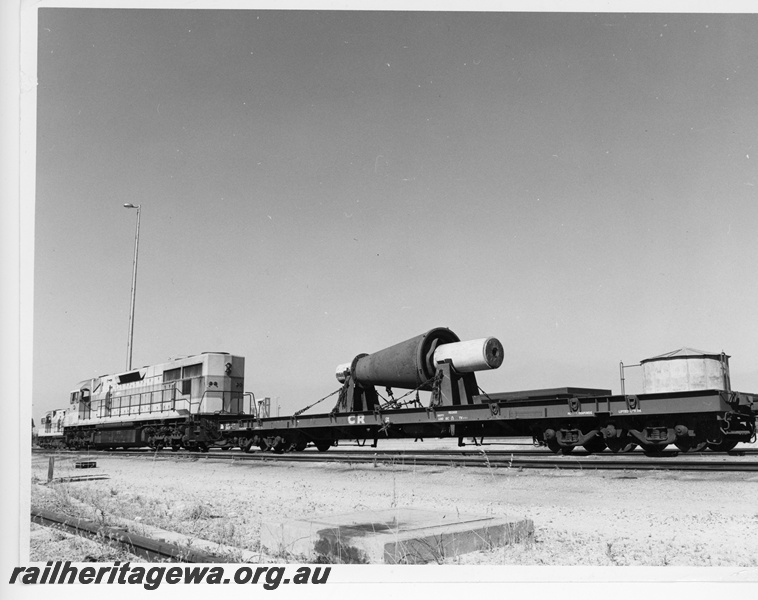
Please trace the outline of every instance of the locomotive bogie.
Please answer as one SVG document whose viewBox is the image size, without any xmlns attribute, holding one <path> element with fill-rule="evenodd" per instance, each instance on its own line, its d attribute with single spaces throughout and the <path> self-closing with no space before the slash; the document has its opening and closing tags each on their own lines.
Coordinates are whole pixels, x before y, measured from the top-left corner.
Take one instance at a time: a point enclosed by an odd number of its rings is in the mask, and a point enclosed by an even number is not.
<svg viewBox="0 0 758 600">
<path fill-rule="evenodd" d="M 108 450 L 120 448 L 125 449 L 147 447 L 158 450 L 166 448 L 176 451 L 182 448 L 193 450 L 207 451 L 210 447 L 219 443 L 226 444 L 222 439 L 221 430 L 216 419 L 204 417 L 188 417 L 183 419 L 136 422 L 123 422 L 119 424 L 75 426 L 66 428 L 65 437 L 65 446 L 71 449 L 97 449 Z"/>
</svg>

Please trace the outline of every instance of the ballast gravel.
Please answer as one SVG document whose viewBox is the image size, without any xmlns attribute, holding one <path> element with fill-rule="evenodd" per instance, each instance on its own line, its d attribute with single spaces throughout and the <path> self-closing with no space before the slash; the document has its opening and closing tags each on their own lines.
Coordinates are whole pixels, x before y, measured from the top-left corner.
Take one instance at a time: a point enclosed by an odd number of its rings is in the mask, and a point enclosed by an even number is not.
<svg viewBox="0 0 758 600">
<path fill-rule="evenodd" d="M 490 565 L 672 566 L 758 567 L 758 474 L 645 471 L 531 470 L 499 468 L 419 467 L 411 465 L 268 462 L 221 459 L 211 454 L 184 458 L 168 453 L 132 458 L 91 454 L 98 468 L 88 469 L 86 475 L 107 475 L 107 479 L 47 484 L 48 456 L 33 455 L 31 505 L 113 526 L 119 525 L 141 534 L 163 530 L 255 553 L 261 562 L 299 562 L 298 557 L 276 556 L 259 545 L 262 523 L 324 515 L 405 507 L 500 517 L 523 517 L 534 521 L 535 542 L 440 559 L 443 564 Z M 30 558 L 34 561 L 61 560 L 115 560 L 124 552 L 33 525 L 30 540 Z M 83 475 L 70 456 L 58 456 L 55 477 Z"/>
</svg>

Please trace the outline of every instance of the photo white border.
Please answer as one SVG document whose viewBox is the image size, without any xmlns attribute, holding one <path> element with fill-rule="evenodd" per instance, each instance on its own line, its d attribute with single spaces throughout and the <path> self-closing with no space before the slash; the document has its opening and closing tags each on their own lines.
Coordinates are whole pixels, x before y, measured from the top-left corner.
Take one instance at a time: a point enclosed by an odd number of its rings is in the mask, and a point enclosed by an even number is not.
<svg viewBox="0 0 758 600">
<path fill-rule="evenodd" d="M 0 578 L 5 589 L 12 566 L 24 565 L 29 554 L 30 464 L 29 424 L 32 414 L 32 393 L 33 333 L 36 116 L 37 9 L 51 7 L 69 8 L 230 9 L 474 11 L 517 12 L 735 13 L 756 12 L 758 7 L 732 0 L 717 2 L 671 0 L 662 2 L 556 1 L 475 2 L 444 4 L 429 1 L 341 2 L 306 1 L 277 3 L 257 3 L 227 0 L 91 1 L 44 2 L 4 0 L 0 5 L 2 25 L 2 169 L 3 193 L 0 208 L 0 255 L 2 272 L 0 360 L 5 401 L 5 417 L 2 421 L 2 448 L 6 461 L 3 472 L 3 518 Z M 544 594 L 591 593 L 626 598 L 649 592 L 647 585 L 666 583 L 676 587 L 655 592 L 683 594 L 697 598 L 724 592 L 736 598 L 745 598 L 757 590 L 758 569 L 730 568 L 632 567 L 444 567 L 336 566 L 327 586 L 304 586 L 300 591 L 316 597 L 338 593 L 360 593 L 372 597 L 396 593 L 397 586 L 414 585 L 414 589 L 425 594 L 466 595 L 488 591 L 479 587 L 505 584 L 512 593 Z M 79 586 L 70 589 L 78 594 L 133 594 L 132 586 Z M 163 586 L 160 594 L 187 594 L 186 586 Z M 237 593 L 231 587 L 225 586 L 212 593 Z M 12 593 L 24 593 L 28 586 L 15 586 Z M 207 586 L 196 587 L 199 593 L 207 593 Z"/>
</svg>

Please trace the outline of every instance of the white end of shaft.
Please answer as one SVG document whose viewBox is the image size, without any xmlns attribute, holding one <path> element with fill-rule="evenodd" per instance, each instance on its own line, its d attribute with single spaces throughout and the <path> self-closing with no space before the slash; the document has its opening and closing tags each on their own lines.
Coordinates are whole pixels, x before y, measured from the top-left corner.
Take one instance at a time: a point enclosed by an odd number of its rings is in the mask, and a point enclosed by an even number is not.
<svg viewBox="0 0 758 600">
<path fill-rule="evenodd" d="M 494 337 L 445 344 L 440 346 L 435 350 L 433 360 L 436 365 L 449 360 L 458 372 L 471 372 L 498 368 L 503 363 L 504 353 L 502 344 Z"/>
</svg>

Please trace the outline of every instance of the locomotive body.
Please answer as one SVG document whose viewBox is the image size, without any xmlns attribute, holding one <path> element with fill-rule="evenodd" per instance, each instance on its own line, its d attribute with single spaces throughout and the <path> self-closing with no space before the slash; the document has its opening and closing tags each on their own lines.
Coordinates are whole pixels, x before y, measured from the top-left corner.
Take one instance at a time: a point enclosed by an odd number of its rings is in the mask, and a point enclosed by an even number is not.
<svg viewBox="0 0 758 600">
<path fill-rule="evenodd" d="M 81 381 L 71 393 L 65 420 L 65 445 L 71 448 L 161 447 L 168 446 L 175 450 L 181 447 L 205 450 L 220 437 L 218 422 L 219 415 L 232 416 L 244 414 L 244 358 L 226 353 L 211 352 L 177 359 L 161 364 L 110 375 L 105 375 Z"/>
<path fill-rule="evenodd" d="M 44 448 L 61 448 L 65 446 L 64 441 L 64 426 L 66 413 L 66 409 L 57 409 L 46 413 L 41 422 L 40 427 L 37 432 L 37 444 Z"/>
</svg>

